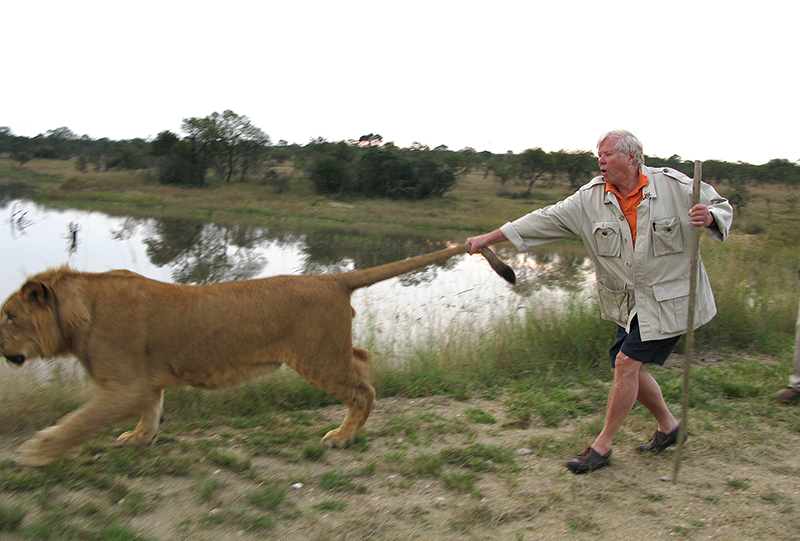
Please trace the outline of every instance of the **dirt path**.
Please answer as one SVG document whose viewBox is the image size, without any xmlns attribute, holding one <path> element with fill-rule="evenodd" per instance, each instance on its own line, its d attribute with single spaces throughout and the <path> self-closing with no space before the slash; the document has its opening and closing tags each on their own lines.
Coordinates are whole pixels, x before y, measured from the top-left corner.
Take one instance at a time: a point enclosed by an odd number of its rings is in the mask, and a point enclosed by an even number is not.
<svg viewBox="0 0 800 541">
<path fill-rule="evenodd" d="M 190 458 L 188 468 L 176 475 L 111 471 L 112 489 L 51 484 L 46 493 L 49 505 L 42 506 L 42 489 L 0 491 L 0 504 L 21 503 L 28 511 L 21 528 L 42 521 L 53 506 L 60 506 L 72 521 L 91 529 L 96 517 L 112 518 L 144 538 L 161 540 L 350 539 L 672 539 L 800 539 L 800 423 L 766 423 L 755 419 L 749 432 L 700 420 L 686 447 L 677 485 L 661 479 L 672 474 L 675 452 L 643 456 L 632 451 L 636 443 L 649 435 L 648 420 L 642 413 L 634 413 L 618 439 L 612 467 L 579 477 L 568 473 L 562 465 L 585 444 L 599 419 L 586 418 L 553 428 L 504 426 L 505 410 L 501 399 L 458 401 L 443 396 L 420 399 L 389 398 L 377 402 L 365 440 L 348 450 L 314 453 L 313 441 L 292 441 L 291 433 L 318 434 L 340 419 L 342 409 L 337 406 L 311 412 L 282 414 L 270 431 L 285 436 L 280 445 L 255 449 L 252 442 L 268 433 L 259 427 L 239 428 L 226 427 L 170 435 L 167 421 L 161 441 L 151 448 L 137 450 L 146 453 L 142 468 L 166 456 Z M 70 460 L 89 467 L 123 452 L 110 446 L 112 435 L 77 452 Z M 8 460 L 19 441 L 0 440 L 0 460 Z M 269 486 L 282 495 L 277 504 L 258 499 Z M 1 475 L 24 475 L 26 471 L 7 464 Z M 114 501 L 113 485 L 123 485 L 121 501 Z M 0 532 L 2 539 L 23 539 L 22 535 Z M 136 507 L 125 499 L 137 498 Z"/>
</svg>

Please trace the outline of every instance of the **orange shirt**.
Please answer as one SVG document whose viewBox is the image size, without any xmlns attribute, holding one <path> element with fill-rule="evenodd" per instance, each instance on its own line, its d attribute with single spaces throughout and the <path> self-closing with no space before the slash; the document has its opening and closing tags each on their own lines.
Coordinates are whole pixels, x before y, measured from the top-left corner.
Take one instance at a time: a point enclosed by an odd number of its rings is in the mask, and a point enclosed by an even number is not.
<svg viewBox="0 0 800 541">
<path fill-rule="evenodd" d="M 640 168 L 639 173 L 639 183 L 636 189 L 631 192 L 627 197 L 622 197 L 615 186 L 606 183 L 606 191 L 611 191 L 616 197 L 620 205 L 620 207 L 630 227 L 632 237 L 632 241 L 635 247 L 637 231 L 637 209 L 643 198 L 643 189 L 648 183 L 647 177 Z"/>
</svg>

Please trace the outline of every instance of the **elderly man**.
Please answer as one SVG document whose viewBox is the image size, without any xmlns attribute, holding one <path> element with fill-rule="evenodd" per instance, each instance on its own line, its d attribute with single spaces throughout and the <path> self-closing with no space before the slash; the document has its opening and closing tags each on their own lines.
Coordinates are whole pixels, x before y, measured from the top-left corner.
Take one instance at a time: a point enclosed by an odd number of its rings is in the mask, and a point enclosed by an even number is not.
<svg viewBox="0 0 800 541">
<path fill-rule="evenodd" d="M 788 405 L 800 401 L 800 308 L 798 314 L 796 336 L 795 340 L 794 365 L 789 380 L 788 386 L 777 392 L 776 397 L 780 403 Z M 798 279 L 800 279 L 800 268 L 797 269 Z"/>
<path fill-rule="evenodd" d="M 663 365 L 679 338 L 686 332 L 690 267 L 690 235 L 692 227 L 703 227 L 712 238 L 721 242 L 727 238 L 732 220 L 732 206 L 708 184 L 702 182 L 700 203 L 692 207 L 692 180 L 680 172 L 667 168 L 645 167 L 641 142 L 631 132 L 616 130 L 603 134 L 598 141 L 598 163 L 601 174 L 559 203 L 535 211 L 486 234 L 469 238 L 472 253 L 478 253 L 482 247 L 509 240 L 521 251 L 540 244 L 572 236 L 580 236 L 594 265 L 602 317 L 618 324 L 616 340 L 609 353 L 614 377 L 608 400 L 604 427 L 594 443 L 565 465 L 573 473 L 584 473 L 609 465 L 613 439 L 637 400 L 655 416 L 658 427 L 650 441 L 637 447 L 638 452 L 659 452 L 677 442 L 679 422 L 666 405 L 660 386 L 645 368 L 647 364 Z M 708 323 L 717 312 L 705 267 L 700 260 L 694 320 L 698 326 Z"/>
</svg>

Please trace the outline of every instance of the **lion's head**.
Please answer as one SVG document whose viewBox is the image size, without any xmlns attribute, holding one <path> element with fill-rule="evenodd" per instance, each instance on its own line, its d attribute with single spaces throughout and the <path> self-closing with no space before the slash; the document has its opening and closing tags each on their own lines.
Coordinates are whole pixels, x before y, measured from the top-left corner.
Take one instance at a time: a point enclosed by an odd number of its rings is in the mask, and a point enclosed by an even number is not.
<svg viewBox="0 0 800 541">
<path fill-rule="evenodd" d="M 79 327 L 88 326 L 89 314 L 79 286 L 70 278 L 76 274 L 67 267 L 44 272 L 31 278 L 4 303 L 0 317 L 0 354 L 14 364 L 21 365 L 27 361 L 42 358 L 51 358 L 68 352 L 74 331 Z"/>
<path fill-rule="evenodd" d="M 43 282 L 35 281 L 27 281 L 22 288 L 11 296 L 3 306 L 0 325 L 0 352 L 8 361 L 21 366 L 25 361 L 55 356 L 62 339 L 55 311 L 56 299 L 53 290 Z"/>
</svg>

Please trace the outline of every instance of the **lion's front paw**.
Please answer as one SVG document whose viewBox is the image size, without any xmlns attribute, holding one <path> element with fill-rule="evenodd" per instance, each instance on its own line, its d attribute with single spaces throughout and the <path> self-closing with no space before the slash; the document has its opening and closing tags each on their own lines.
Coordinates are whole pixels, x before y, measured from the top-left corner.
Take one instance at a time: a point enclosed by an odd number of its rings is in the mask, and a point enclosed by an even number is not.
<svg viewBox="0 0 800 541">
<path fill-rule="evenodd" d="M 58 461 L 66 454 L 66 450 L 61 449 L 58 445 L 54 445 L 55 441 L 54 435 L 57 429 L 54 426 L 38 432 L 33 438 L 25 442 L 19 449 L 14 459 L 16 463 L 24 466 L 43 467 Z"/>
<path fill-rule="evenodd" d="M 350 443 L 352 439 L 352 435 L 343 435 L 340 427 L 329 432 L 323 437 L 322 442 L 331 448 L 343 448 L 347 447 Z"/>
<path fill-rule="evenodd" d="M 154 442 L 158 433 L 157 431 L 143 431 L 136 429 L 122 433 L 116 440 L 116 445 L 120 446 L 134 444 L 138 443 L 151 444 Z"/>
</svg>

